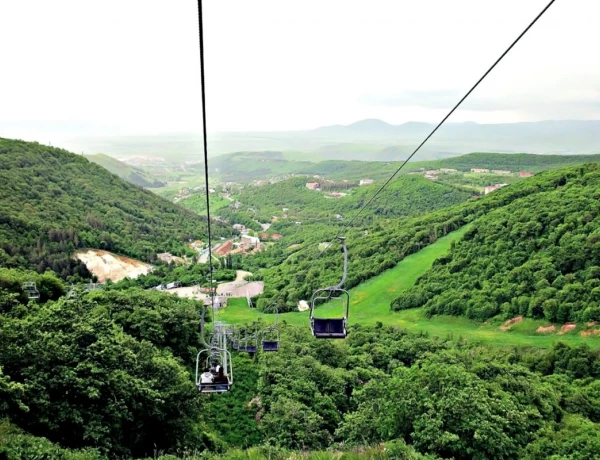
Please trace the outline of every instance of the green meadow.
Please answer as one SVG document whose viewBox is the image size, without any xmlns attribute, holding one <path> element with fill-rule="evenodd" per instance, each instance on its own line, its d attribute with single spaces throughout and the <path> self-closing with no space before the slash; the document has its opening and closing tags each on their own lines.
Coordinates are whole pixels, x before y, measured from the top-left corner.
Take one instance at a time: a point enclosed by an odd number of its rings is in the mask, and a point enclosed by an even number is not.
<svg viewBox="0 0 600 460">
<path fill-rule="evenodd" d="M 390 310 L 390 304 L 400 293 L 414 284 L 418 278 L 430 268 L 435 259 L 445 255 L 449 250 L 452 242 L 461 238 L 468 229 L 468 225 L 440 239 L 435 243 L 405 258 L 395 267 L 350 290 L 350 301 L 349 323 L 371 325 L 381 322 L 385 325 L 400 326 L 412 332 L 427 332 L 430 336 L 460 338 L 495 346 L 523 346 L 548 347 L 560 340 L 574 345 L 585 342 L 595 347 L 600 345 L 600 336 L 588 337 L 581 337 L 580 333 L 583 328 L 579 326 L 575 329 L 564 334 L 550 333 L 543 334 L 535 332 L 539 326 L 549 326 L 548 322 L 526 318 L 516 324 L 508 331 L 500 330 L 501 320 L 482 323 L 470 320 L 464 317 L 446 316 L 436 316 L 428 319 L 421 308 L 395 312 Z M 276 318 L 271 314 L 264 314 L 255 309 L 250 309 L 245 298 L 229 299 L 228 307 L 217 314 L 216 319 L 232 324 L 245 323 L 260 319 L 272 324 Z M 286 324 L 309 327 L 308 312 L 291 312 L 279 314 L 279 321 Z M 334 317 L 343 315 L 339 304 L 329 303 L 318 307 L 316 317 Z M 558 332 L 561 325 L 555 325 Z"/>
</svg>

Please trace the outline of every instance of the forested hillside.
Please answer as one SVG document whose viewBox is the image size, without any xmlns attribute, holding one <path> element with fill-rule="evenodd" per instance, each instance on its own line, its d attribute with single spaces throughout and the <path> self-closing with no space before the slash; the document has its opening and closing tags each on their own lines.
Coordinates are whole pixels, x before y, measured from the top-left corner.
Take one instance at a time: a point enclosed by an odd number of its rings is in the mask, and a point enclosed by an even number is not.
<svg viewBox="0 0 600 460">
<path fill-rule="evenodd" d="M 471 153 L 465 155 L 457 156 L 440 160 L 414 163 L 407 169 L 413 169 L 414 165 L 432 168 L 453 168 L 463 171 L 468 171 L 472 168 L 503 169 L 514 171 L 522 171 L 537 172 L 580 164 L 589 163 L 596 163 L 600 162 L 600 154 L 588 155 L 552 155 L 530 154 L 521 153 L 517 154 L 487 153 Z"/>
<path fill-rule="evenodd" d="M 365 229 L 349 228 L 346 233 L 350 257 L 346 287 L 352 287 L 395 265 L 406 256 L 433 242 L 438 238 L 491 211 L 508 205 L 514 201 L 531 195 L 534 202 L 534 196 L 546 192 L 551 192 L 572 181 L 591 181 L 583 193 L 582 205 L 597 202 L 591 198 L 598 195 L 593 185 L 598 169 L 598 165 L 589 165 L 548 172 L 511 185 L 477 200 L 470 201 L 436 211 L 423 216 L 406 219 L 379 219 Z M 311 293 L 317 288 L 334 284 L 340 275 L 342 256 L 338 251 L 330 250 L 317 259 L 319 242 L 329 241 L 338 231 L 339 226 L 335 224 L 311 226 L 310 232 L 298 229 L 286 237 L 285 246 L 279 243 L 270 251 L 256 255 L 246 261 L 248 267 L 255 271 L 266 283 L 264 296 L 258 306 L 268 305 L 274 297 L 280 299 L 282 309 L 293 309 L 298 300 L 310 298 Z M 466 274 L 470 273 L 468 259 L 462 262 Z M 579 201 L 572 197 L 570 206 L 579 206 Z M 502 240 L 501 234 L 489 237 Z M 589 246 L 585 246 L 578 251 L 584 251 Z M 416 307 L 418 302 L 408 303 Z"/>
<path fill-rule="evenodd" d="M 96 154 L 92 155 L 86 155 L 86 158 L 93 162 L 98 164 L 112 173 L 117 175 L 128 182 L 143 187 L 152 187 L 156 188 L 166 185 L 165 183 L 160 181 L 141 169 L 133 167 L 110 156 L 102 154 Z"/>
<path fill-rule="evenodd" d="M 285 155 L 280 152 L 266 151 L 264 152 L 237 152 L 229 154 L 217 156 L 209 160 L 209 173 L 211 177 L 216 176 L 225 182 L 233 181 L 248 182 L 259 179 L 266 179 L 286 174 L 293 173 L 311 164 L 307 161 L 296 161 L 293 154 Z M 303 158 L 307 155 L 301 155 Z"/>
<path fill-rule="evenodd" d="M 32 434 L 45 437 L 65 447 L 76 448 L 93 446 L 106 454 L 132 456 L 149 456 L 155 448 L 173 448 L 179 445 L 203 447 L 208 440 L 198 427 L 201 403 L 188 370 L 199 347 L 198 324 L 198 303 L 167 294 L 137 290 L 118 292 L 94 292 L 40 304 L 32 302 L 25 307 L 11 291 L 0 286 L 0 420 L 7 417 L 16 425 Z"/>
<path fill-rule="evenodd" d="M 374 185 L 359 187 L 348 190 L 340 188 L 322 192 L 306 189 L 307 178 L 295 178 L 273 184 L 255 187 L 246 187 L 236 196 L 241 205 L 238 211 L 221 209 L 215 212 L 234 221 L 237 214 L 252 209 L 252 213 L 260 222 L 270 222 L 272 217 L 286 214 L 288 219 L 304 221 L 326 221 L 335 220 L 336 213 L 350 219 L 375 193 L 380 186 Z M 473 196 L 472 192 L 436 183 L 418 176 L 404 176 L 392 182 L 378 197 L 369 211 L 369 216 L 382 217 L 402 217 L 421 214 L 465 201 Z M 331 196 L 331 192 L 349 193 L 348 195 L 336 198 Z"/>
<path fill-rule="evenodd" d="M 464 342 L 416 335 L 388 327 L 352 327 L 346 341 L 316 341 L 306 328 L 282 327 L 280 351 L 250 358 L 244 353 L 233 352 L 235 382 L 230 393 L 210 396 L 197 394 L 189 370 L 199 343 L 196 304 L 162 293 L 131 290 L 124 292 L 93 292 L 74 299 L 29 306 L 26 312 L 18 302 L 0 315 L 0 453 L 7 453 L 9 459 L 60 458 L 75 460 L 107 458 L 215 459 L 250 458 L 235 448 L 262 446 L 251 458 L 274 459 L 304 458 L 312 453 L 317 459 L 361 458 L 398 459 L 477 458 L 506 459 L 587 458 L 600 447 L 599 359 L 596 352 L 585 345 L 574 348 L 559 343 L 549 350 L 488 349 Z"/>
<path fill-rule="evenodd" d="M 541 174 L 531 181 L 513 186 L 531 189 L 531 193 L 483 216 L 475 222 L 473 227 L 456 246 L 450 255 L 439 260 L 431 270 L 419 280 L 417 285 L 393 302 L 393 308 L 400 309 L 424 306 L 429 314 L 455 314 L 483 320 L 499 314 L 509 317 L 520 315 L 546 319 L 551 322 L 600 321 L 600 167 L 596 164 Z M 499 199 L 510 190 L 495 191 Z M 543 187 L 546 183 L 555 183 L 553 188 Z"/>
<path fill-rule="evenodd" d="M 104 249 L 152 262 L 157 252 L 171 251 L 179 254 L 186 250 L 184 243 L 190 239 L 202 238 L 206 233 L 206 221 L 195 214 L 126 182 L 86 159 L 63 150 L 23 141 L 0 139 L 0 265 L 31 268 L 41 273 L 50 268 L 63 278 L 73 274 L 88 276 L 84 265 L 72 259 L 71 254 L 77 248 L 86 247 Z M 229 230 L 215 225 L 215 234 L 230 234 Z"/>
</svg>

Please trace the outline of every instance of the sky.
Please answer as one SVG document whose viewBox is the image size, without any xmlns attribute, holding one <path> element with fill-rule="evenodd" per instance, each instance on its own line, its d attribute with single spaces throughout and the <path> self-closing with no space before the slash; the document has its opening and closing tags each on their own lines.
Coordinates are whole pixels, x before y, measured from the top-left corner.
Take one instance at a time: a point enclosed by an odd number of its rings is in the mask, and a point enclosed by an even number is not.
<svg viewBox="0 0 600 460">
<path fill-rule="evenodd" d="M 204 0 L 207 123 L 209 131 L 270 131 L 310 129 L 331 124 L 347 124 L 366 118 L 378 118 L 397 125 L 408 121 L 438 122 L 548 2 L 544 0 L 301 0 Z M 201 106 L 197 2 L 190 0 L 21 0 L 0 2 L 0 136 L 10 137 L 17 130 L 76 131 L 80 134 L 135 134 L 201 131 Z M 558 0 L 452 118 L 452 122 L 498 123 L 552 119 L 600 119 L 600 63 L 598 56 L 600 4 L 599 0 Z"/>
</svg>

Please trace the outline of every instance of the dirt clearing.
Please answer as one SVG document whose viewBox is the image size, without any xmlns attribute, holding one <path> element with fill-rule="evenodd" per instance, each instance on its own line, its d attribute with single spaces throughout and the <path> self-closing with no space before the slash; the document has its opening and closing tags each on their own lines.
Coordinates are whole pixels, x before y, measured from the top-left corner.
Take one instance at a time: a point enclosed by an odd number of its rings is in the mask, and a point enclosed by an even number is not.
<svg viewBox="0 0 600 460">
<path fill-rule="evenodd" d="M 103 283 L 110 279 L 111 281 L 116 282 L 128 277 L 133 279 L 151 272 L 153 267 L 146 263 L 133 259 L 108 252 L 108 251 L 93 249 L 88 249 L 75 252 L 73 257 L 83 262 L 91 273 L 98 277 L 98 282 Z"/>
</svg>

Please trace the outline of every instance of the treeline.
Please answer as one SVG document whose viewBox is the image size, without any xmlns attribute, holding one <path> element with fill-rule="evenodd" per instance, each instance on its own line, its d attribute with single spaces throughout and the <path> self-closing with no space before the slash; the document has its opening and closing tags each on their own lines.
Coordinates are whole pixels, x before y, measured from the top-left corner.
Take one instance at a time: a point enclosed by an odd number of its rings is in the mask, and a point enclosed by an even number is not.
<svg viewBox="0 0 600 460">
<path fill-rule="evenodd" d="M 507 318 L 519 315 L 546 319 L 551 322 L 600 321 L 600 166 L 590 165 L 540 175 L 533 182 L 527 181 L 529 187 L 540 187 L 537 192 L 515 200 L 502 208 L 492 211 L 478 219 L 449 255 L 436 261 L 432 269 L 420 278 L 415 286 L 402 294 L 393 302 L 392 307 L 397 310 L 424 306 L 428 315 L 442 314 L 463 315 L 482 321 L 500 314 Z M 550 189 L 539 186 L 547 182 L 556 184 Z"/>
<path fill-rule="evenodd" d="M 537 172 L 587 163 L 595 163 L 600 162 L 600 155 L 553 155 L 493 153 L 477 152 L 438 160 L 409 162 L 401 173 L 406 173 L 421 169 L 431 169 L 450 168 L 465 172 L 475 168 L 499 169 L 503 170 Z M 297 169 L 299 174 L 323 175 L 330 179 L 346 179 L 355 181 L 366 178 L 377 180 L 386 180 L 394 170 L 401 165 L 403 161 L 353 161 L 331 160 L 316 163 Z"/>
<path fill-rule="evenodd" d="M 42 273 L 49 269 L 63 277 L 89 278 L 90 274 L 82 263 L 71 258 L 72 254 L 78 248 L 98 248 L 153 262 L 159 252 L 170 252 L 180 255 L 190 251 L 185 244 L 191 239 L 203 238 L 206 233 L 206 220 L 147 191 L 126 182 L 85 158 L 60 149 L 22 141 L 0 139 L 0 240 L 0 264 L 9 267 L 26 267 Z M 231 234 L 230 228 L 214 224 L 214 234 L 226 236 Z"/>
<path fill-rule="evenodd" d="M 139 276 L 134 279 L 126 278 L 116 283 L 110 283 L 109 289 L 126 289 L 132 287 L 140 287 L 146 289 L 152 288 L 162 284 L 167 284 L 173 282 L 180 282 L 183 287 L 194 286 L 210 286 L 208 264 L 193 263 L 184 265 L 164 264 L 155 266 L 152 272 Z M 239 260 L 239 256 L 234 259 L 230 256 L 219 261 L 214 261 L 215 269 L 213 275 L 213 280 L 221 282 L 235 280 L 236 276 L 236 271 L 226 266 L 228 261 Z"/>
<path fill-rule="evenodd" d="M 422 167 L 434 169 L 443 168 L 451 168 L 463 171 L 468 171 L 472 168 L 500 169 L 509 170 L 516 172 L 520 171 L 537 172 L 560 168 L 587 163 L 596 163 L 600 162 L 600 154 L 590 155 L 549 155 L 520 153 L 516 154 L 488 153 L 477 152 L 464 155 L 438 160 L 423 162 L 416 162 L 407 169 L 412 169 L 415 167 Z"/>
</svg>

